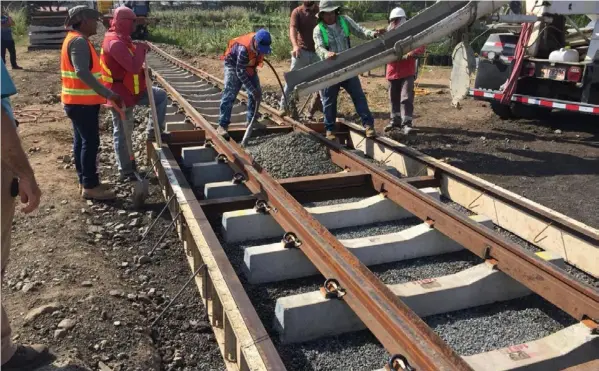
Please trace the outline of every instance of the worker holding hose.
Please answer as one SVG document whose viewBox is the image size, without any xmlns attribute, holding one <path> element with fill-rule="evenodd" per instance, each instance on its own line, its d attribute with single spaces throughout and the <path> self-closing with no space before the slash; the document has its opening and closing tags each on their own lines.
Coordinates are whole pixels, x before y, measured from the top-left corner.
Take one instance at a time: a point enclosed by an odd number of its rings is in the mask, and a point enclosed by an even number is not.
<svg viewBox="0 0 599 371">
<path fill-rule="evenodd" d="M 60 60 L 62 85 L 61 99 L 65 112 L 72 122 L 74 132 L 73 139 L 73 148 L 76 169 L 78 174 L 81 196 L 87 199 L 108 200 L 116 198 L 114 191 L 108 190 L 108 186 L 100 182 L 97 169 L 97 156 L 100 142 L 99 131 L 99 118 L 100 106 L 108 100 L 122 105 L 122 100 L 119 94 L 102 85 L 100 81 L 100 67 L 99 58 L 88 37 L 96 34 L 97 23 L 101 16 L 99 12 L 82 5 L 71 8 L 65 26 L 70 26 L 74 29 L 68 33 L 62 45 L 61 56 Z"/>
<path fill-rule="evenodd" d="M 228 139 L 228 129 L 233 105 L 237 95 L 243 85 L 248 95 L 247 126 L 252 122 L 259 106 L 261 100 L 262 92 L 257 72 L 257 67 L 261 66 L 265 55 L 270 54 L 271 50 L 271 36 L 269 32 L 263 28 L 254 33 L 250 33 L 240 36 L 229 41 L 227 48 L 221 59 L 224 59 L 224 89 L 221 98 L 219 124 L 216 132 Z M 252 127 L 254 129 L 261 128 L 255 122 Z"/>
<path fill-rule="evenodd" d="M 340 14 L 340 5 L 330 0 L 322 0 L 319 5 L 318 20 L 318 26 L 314 28 L 313 37 L 317 53 L 322 60 L 334 59 L 336 55 L 350 48 L 350 34 L 366 39 L 372 39 L 383 33 L 385 30 L 369 30 L 359 25 L 348 16 Z M 362 121 L 367 137 L 373 137 L 377 134 L 374 129 L 374 120 L 360 82 L 359 77 L 356 76 L 322 90 L 321 93 L 324 110 L 326 133 L 327 139 L 332 140 L 336 139 L 335 130 L 337 111 L 337 100 L 340 88 L 344 88 L 351 97 L 356 110 Z"/>
<path fill-rule="evenodd" d="M 149 46 L 143 42 L 133 42 L 130 35 L 135 31 L 136 15 L 131 9 L 123 6 L 115 9 L 110 29 L 105 35 L 102 45 L 100 60 L 103 83 L 123 97 L 125 119 L 123 120 L 118 109 L 112 108 L 114 147 L 121 180 L 126 181 L 136 181 L 136 165 L 132 155 L 132 149 L 128 148 L 128 143 L 133 143 L 132 134 L 134 126 L 133 108 L 137 105 L 150 106 L 143 68 L 145 59 Z M 158 119 L 158 124 L 160 131 L 164 131 L 167 105 L 168 101 L 166 91 L 157 87 L 152 88 Z M 150 112 L 146 128 L 147 140 L 153 141 L 155 137 L 152 116 Z"/>
<path fill-rule="evenodd" d="M 416 61 L 415 57 L 424 54 L 425 50 L 424 45 L 408 53 L 399 60 L 388 64 L 386 70 L 386 78 L 389 83 L 389 95 L 391 110 L 391 123 L 385 127 L 385 132 L 390 131 L 396 128 L 402 130 L 403 134 L 408 134 L 412 127 L 413 112 L 414 106 L 414 84 L 416 72 Z M 393 9 L 390 13 L 388 31 L 394 30 L 405 22 L 407 18 L 405 12 L 402 8 L 398 7 Z"/>
</svg>

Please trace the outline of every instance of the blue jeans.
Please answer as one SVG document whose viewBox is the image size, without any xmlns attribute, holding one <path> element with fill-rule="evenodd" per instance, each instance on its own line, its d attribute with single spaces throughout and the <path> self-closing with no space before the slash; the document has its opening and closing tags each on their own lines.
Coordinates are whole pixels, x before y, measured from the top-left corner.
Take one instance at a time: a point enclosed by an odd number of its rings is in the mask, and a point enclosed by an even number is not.
<svg viewBox="0 0 599 371">
<path fill-rule="evenodd" d="M 97 155 L 100 142 L 99 131 L 99 117 L 100 105 L 73 105 L 65 104 L 64 109 L 66 114 L 71 119 L 74 131 L 73 140 L 73 147 L 75 163 L 80 185 L 81 183 L 85 189 L 92 189 L 99 185 L 99 177 L 97 173 Z"/>
<path fill-rule="evenodd" d="M 123 121 L 118 113 L 113 109 L 111 109 L 113 124 L 113 131 L 115 156 L 119 170 L 123 175 L 127 175 L 131 174 L 135 171 L 133 151 L 132 134 L 134 126 L 133 107 L 129 107 L 125 109 L 126 119 Z M 165 118 L 168 101 L 166 92 L 158 87 L 152 87 L 158 119 L 159 128 L 161 133 L 165 130 Z M 151 112 L 147 123 L 146 130 L 148 138 L 152 138 L 154 135 L 153 121 Z M 144 92 L 136 105 L 149 106 L 149 100 L 147 92 Z"/>
<path fill-rule="evenodd" d="M 238 93 L 241 89 L 242 83 L 236 74 L 235 69 L 225 66 L 224 83 L 225 86 L 221 98 L 220 108 L 219 125 L 225 129 L 229 126 L 232 109 Z M 251 122 L 253 117 L 256 106 L 256 102 L 252 95 L 248 93 L 249 97 L 248 102 L 247 116 L 246 117 L 248 123 Z M 255 72 L 252 76 L 248 76 L 250 81 L 254 87 L 259 93 L 261 96 L 261 87 L 257 72 Z"/>
<path fill-rule="evenodd" d="M 343 87 L 350 96 L 354 104 L 356 110 L 362 121 L 363 126 L 374 126 L 374 119 L 369 109 L 367 101 L 360 82 L 359 78 L 356 76 L 322 90 L 321 94 L 324 112 L 324 121 L 326 130 L 334 132 L 337 115 L 337 99 L 341 87 Z"/>
</svg>

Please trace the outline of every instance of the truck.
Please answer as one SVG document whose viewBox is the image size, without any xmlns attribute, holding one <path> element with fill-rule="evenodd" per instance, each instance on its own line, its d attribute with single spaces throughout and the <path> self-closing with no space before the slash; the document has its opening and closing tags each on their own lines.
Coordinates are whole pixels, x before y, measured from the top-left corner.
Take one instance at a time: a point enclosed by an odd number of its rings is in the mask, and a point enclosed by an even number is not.
<svg viewBox="0 0 599 371">
<path fill-rule="evenodd" d="M 565 1 L 526 1 L 526 16 L 507 16 L 503 18 L 511 23 L 518 22 L 529 23 L 532 29 L 528 38 L 521 32 L 491 33 L 480 51 L 473 87 L 468 94 L 476 99 L 488 101 L 493 112 L 502 119 L 514 118 L 547 117 L 552 110 L 562 110 L 586 114 L 599 115 L 599 24 L 597 20 L 599 13 L 599 3 L 582 1 L 569 2 Z M 519 42 L 525 50 L 520 66 L 516 88 L 509 104 L 502 103 L 504 85 L 516 67 L 515 53 Z M 585 26 L 579 27 L 570 16 L 585 15 L 589 21 Z M 503 17 L 496 17 L 500 22 Z"/>
<path fill-rule="evenodd" d="M 502 118 L 518 116 L 527 110 L 535 114 L 547 114 L 552 110 L 562 110 L 595 115 L 599 114 L 599 1 L 557 1 L 529 0 L 524 2 L 504 1 L 438 1 L 397 28 L 376 39 L 350 49 L 338 54 L 335 60 L 325 60 L 285 74 L 286 82 L 297 96 L 307 95 L 396 60 L 415 48 L 444 39 L 456 32 L 472 26 L 477 19 L 485 18 L 489 21 L 521 26 L 519 31 L 490 34 L 479 54 L 477 64 L 474 52 L 467 41 L 459 43 L 454 50 L 450 89 L 454 106 L 459 106 L 460 101 L 468 96 L 490 102 L 491 109 Z M 499 10 L 508 6 L 512 9 L 517 9 L 516 3 L 524 3 L 526 12 L 498 15 Z M 570 18 L 575 15 L 586 15 L 591 23 L 581 29 Z M 508 94 L 505 89 L 509 86 L 515 86 Z"/>
</svg>

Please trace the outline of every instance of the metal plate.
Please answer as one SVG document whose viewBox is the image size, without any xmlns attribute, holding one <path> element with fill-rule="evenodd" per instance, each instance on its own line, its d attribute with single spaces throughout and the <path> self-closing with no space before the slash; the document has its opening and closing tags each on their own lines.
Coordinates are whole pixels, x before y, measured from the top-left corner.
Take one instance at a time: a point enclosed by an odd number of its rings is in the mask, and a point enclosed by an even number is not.
<svg viewBox="0 0 599 371">
<path fill-rule="evenodd" d="M 560 81 L 565 80 L 566 70 L 565 68 L 557 68 L 547 67 L 541 69 L 542 77 L 547 79 L 560 80 Z"/>
<path fill-rule="evenodd" d="M 467 97 L 469 92 L 471 75 L 476 70 L 476 62 L 473 50 L 469 45 L 461 41 L 454 49 L 453 54 L 452 52 L 453 65 L 450 82 L 450 88 L 452 99 L 452 103 L 454 106 L 458 106 L 460 101 Z"/>
</svg>

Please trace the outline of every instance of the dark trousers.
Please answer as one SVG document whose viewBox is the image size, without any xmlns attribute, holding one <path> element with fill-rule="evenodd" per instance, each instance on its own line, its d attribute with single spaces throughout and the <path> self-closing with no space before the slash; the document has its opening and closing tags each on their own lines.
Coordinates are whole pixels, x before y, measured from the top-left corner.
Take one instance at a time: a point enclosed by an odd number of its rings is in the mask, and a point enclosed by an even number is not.
<svg viewBox="0 0 599 371">
<path fill-rule="evenodd" d="M 100 142 L 99 135 L 99 115 L 100 105 L 64 105 L 65 112 L 72 122 L 74 133 L 73 147 L 74 151 L 75 164 L 79 179 L 79 183 L 86 189 L 92 189 L 99 185 L 99 178 L 97 172 L 97 156 Z"/>
<path fill-rule="evenodd" d="M 10 54 L 10 58 L 11 66 L 13 67 L 17 67 L 16 52 L 15 44 L 14 40 L 1 40 L 1 52 L 2 60 L 5 64 L 6 66 L 6 59 L 5 59 L 7 48 Z"/>
<path fill-rule="evenodd" d="M 391 105 L 391 118 L 393 119 L 397 117 L 401 118 L 403 122 L 412 120 L 414 107 L 414 76 L 409 76 L 401 79 L 393 80 L 389 80 L 389 97 Z"/>
<path fill-rule="evenodd" d="M 362 121 L 363 126 L 372 126 L 374 123 L 374 119 L 369 109 L 367 100 L 363 91 L 359 78 L 356 76 L 336 84 L 322 90 L 321 94 L 324 113 L 324 122 L 327 131 L 334 131 L 337 117 L 337 100 L 340 88 L 344 88 L 351 98 L 355 108 Z"/>
</svg>

